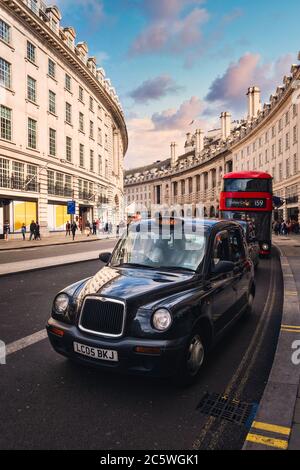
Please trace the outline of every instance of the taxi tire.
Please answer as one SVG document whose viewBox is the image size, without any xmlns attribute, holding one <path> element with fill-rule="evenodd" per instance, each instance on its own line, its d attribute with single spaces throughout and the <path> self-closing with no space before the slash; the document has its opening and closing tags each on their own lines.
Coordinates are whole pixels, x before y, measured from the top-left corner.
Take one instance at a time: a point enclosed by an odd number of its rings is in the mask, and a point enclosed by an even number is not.
<svg viewBox="0 0 300 470">
<path fill-rule="evenodd" d="M 203 364 L 205 363 L 206 355 L 206 343 L 203 334 L 199 330 L 199 328 L 193 330 L 186 344 L 185 350 L 182 356 L 178 370 L 175 376 L 173 376 L 173 380 L 177 386 L 184 387 L 190 386 L 194 384 L 197 380 L 202 370 Z M 191 355 L 191 349 L 193 346 L 202 350 L 197 353 L 196 351 L 196 356 L 201 355 L 201 363 L 198 369 L 192 372 L 188 365 L 189 359 Z"/>
<path fill-rule="evenodd" d="M 254 295 L 252 290 L 251 290 L 248 297 L 248 302 L 247 306 L 245 310 L 244 316 L 248 317 L 249 315 L 250 317 L 253 312 Z"/>
</svg>

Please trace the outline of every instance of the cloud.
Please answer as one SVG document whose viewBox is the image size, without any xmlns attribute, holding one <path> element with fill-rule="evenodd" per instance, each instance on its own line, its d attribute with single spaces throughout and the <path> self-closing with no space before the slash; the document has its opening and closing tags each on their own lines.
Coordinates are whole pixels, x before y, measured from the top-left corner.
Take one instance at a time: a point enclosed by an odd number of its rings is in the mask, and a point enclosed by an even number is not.
<svg viewBox="0 0 300 470">
<path fill-rule="evenodd" d="M 109 60 L 110 57 L 109 56 L 105 51 L 99 51 L 94 54 L 96 58 L 97 65 L 100 65 L 104 63 L 102 62 Z"/>
<path fill-rule="evenodd" d="M 204 121 L 198 118 L 203 105 L 198 97 L 191 97 L 191 99 L 184 102 L 176 109 L 162 111 L 161 113 L 156 113 L 152 116 L 139 117 L 133 116 L 133 118 L 127 120 L 127 124 L 129 136 L 129 148 L 125 160 L 125 164 L 126 168 L 132 168 L 168 158 L 170 153 L 170 143 L 174 141 L 178 144 L 177 150 L 178 154 L 184 154 L 184 144 L 187 132 L 194 132 L 197 127 L 208 130 L 211 125 L 209 120 Z M 194 120 L 193 126 L 189 124 Z"/>
<path fill-rule="evenodd" d="M 175 94 L 183 88 L 178 85 L 175 82 L 169 75 L 161 75 L 154 78 L 145 81 L 139 86 L 135 89 L 130 92 L 129 95 L 137 103 L 142 103 L 146 104 L 152 100 L 158 100 L 163 97 L 169 94 Z"/>
<path fill-rule="evenodd" d="M 262 63 L 260 54 L 246 53 L 236 62 L 230 64 L 224 74 L 216 78 L 212 83 L 205 99 L 211 103 L 222 103 L 234 111 L 240 111 L 246 107 L 246 102 L 245 95 L 249 86 L 257 85 L 261 88 L 262 94 L 264 99 L 268 99 L 268 95 L 273 91 L 281 80 L 283 75 L 289 72 L 289 69 L 294 57 L 292 54 L 286 54 L 274 62 L 268 62 Z"/>
<path fill-rule="evenodd" d="M 144 30 L 137 36 L 132 45 L 129 52 L 131 56 L 137 56 L 146 54 L 161 53 L 176 54 L 188 51 L 192 47 L 198 47 L 202 39 L 202 35 L 201 26 L 209 20 L 209 14 L 205 8 L 194 8 L 190 11 L 184 8 L 194 6 L 203 2 L 199 0 L 162 0 L 155 2 L 148 0 L 144 0 L 143 4 L 143 10 L 148 18 L 148 24 Z"/>
<path fill-rule="evenodd" d="M 194 96 L 188 100 L 183 102 L 177 110 L 171 109 L 166 110 L 159 113 L 154 113 L 152 117 L 152 121 L 156 130 L 182 129 L 186 129 L 190 122 L 198 118 L 203 108 L 203 104 L 199 98 Z"/>
</svg>

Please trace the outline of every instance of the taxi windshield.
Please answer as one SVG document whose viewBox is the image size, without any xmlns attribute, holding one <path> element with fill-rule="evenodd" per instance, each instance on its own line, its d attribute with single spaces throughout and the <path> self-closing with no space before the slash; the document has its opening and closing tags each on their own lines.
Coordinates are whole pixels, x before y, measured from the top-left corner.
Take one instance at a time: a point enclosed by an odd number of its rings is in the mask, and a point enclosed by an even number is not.
<svg viewBox="0 0 300 470">
<path fill-rule="evenodd" d="M 196 271 L 204 257 L 206 244 L 206 235 L 203 227 L 193 227 L 182 230 L 182 227 L 178 228 L 170 227 L 161 227 L 155 224 L 147 224 L 143 226 L 139 224 L 134 224 L 123 237 L 117 246 L 112 256 L 111 262 L 111 266 L 118 267 L 143 267 L 152 269 L 181 270 L 185 270 Z"/>
</svg>

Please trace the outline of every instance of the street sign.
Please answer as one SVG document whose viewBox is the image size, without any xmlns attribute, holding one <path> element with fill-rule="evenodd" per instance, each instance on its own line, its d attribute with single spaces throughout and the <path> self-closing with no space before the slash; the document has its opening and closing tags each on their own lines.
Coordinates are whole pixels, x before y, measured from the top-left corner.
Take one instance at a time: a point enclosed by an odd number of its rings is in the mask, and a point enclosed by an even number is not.
<svg viewBox="0 0 300 470">
<path fill-rule="evenodd" d="M 75 215 L 76 209 L 76 205 L 75 201 L 68 201 L 67 204 L 67 214 L 71 215 Z"/>
</svg>

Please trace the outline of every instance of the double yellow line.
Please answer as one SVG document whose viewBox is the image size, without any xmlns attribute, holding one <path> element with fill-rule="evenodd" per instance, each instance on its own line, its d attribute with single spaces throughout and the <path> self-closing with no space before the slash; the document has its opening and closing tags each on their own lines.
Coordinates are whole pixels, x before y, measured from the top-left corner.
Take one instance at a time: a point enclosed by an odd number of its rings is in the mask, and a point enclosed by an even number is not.
<svg viewBox="0 0 300 470">
<path fill-rule="evenodd" d="M 251 430 L 267 431 L 267 432 L 276 434 L 285 437 L 285 439 L 283 438 L 268 436 L 251 432 L 246 436 L 246 441 L 251 442 L 258 444 L 283 450 L 288 450 L 288 442 L 291 431 L 291 428 L 271 424 L 262 422 L 254 421 L 251 426 Z"/>
<path fill-rule="evenodd" d="M 282 324 L 281 327 L 281 331 L 286 332 L 293 332 L 300 333 L 300 326 L 290 325 L 286 325 Z"/>
</svg>

